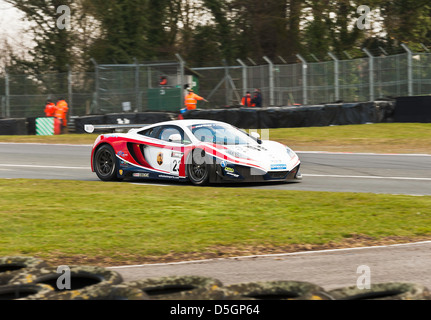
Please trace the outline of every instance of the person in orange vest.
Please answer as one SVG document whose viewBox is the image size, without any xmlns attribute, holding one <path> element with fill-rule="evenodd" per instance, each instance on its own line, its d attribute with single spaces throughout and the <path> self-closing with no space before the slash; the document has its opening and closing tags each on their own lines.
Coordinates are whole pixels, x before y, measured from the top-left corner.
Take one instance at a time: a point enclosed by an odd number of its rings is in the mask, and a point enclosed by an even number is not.
<svg viewBox="0 0 431 320">
<path fill-rule="evenodd" d="M 241 101 L 241 105 L 248 107 L 253 107 L 256 105 L 252 102 L 252 98 L 250 92 L 247 91 L 245 96 L 243 97 Z"/>
<path fill-rule="evenodd" d="M 54 116 L 61 121 L 61 131 L 63 132 L 65 127 L 67 126 L 67 119 L 68 105 L 66 101 L 62 98 L 60 98 L 57 102 L 56 106 L 56 110 Z"/>
<path fill-rule="evenodd" d="M 198 95 L 193 92 L 193 89 L 190 88 L 186 90 L 188 90 L 188 94 L 185 97 L 185 105 L 187 110 L 192 110 L 196 109 L 197 103 L 197 101 L 204 100 L 202 101 L 208 102 L 207 100 L 202 97 Z"/>
<path fill-rule="evenodd" d="M 168 83 L 166 76 L 161 76 L 159 83 L 159 85 L 164 86 L 166 86 Z"/>
<path fill-rule="evenodd" d="M 47 100 L 44 111 L 47 118 L 48 117 L 53 117 L 55 113 L 56 107 L 56 106 L 51 100 Z"/>
</svg>

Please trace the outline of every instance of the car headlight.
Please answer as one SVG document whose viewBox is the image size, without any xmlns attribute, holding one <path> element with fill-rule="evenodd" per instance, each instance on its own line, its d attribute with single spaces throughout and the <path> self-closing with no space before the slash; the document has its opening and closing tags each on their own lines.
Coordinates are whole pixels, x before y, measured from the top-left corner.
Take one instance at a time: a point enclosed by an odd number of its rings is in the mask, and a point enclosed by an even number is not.
<svg viewBox="0 0 431 320">
<path fill-rule="evenodd" d="M 286 147 L 286 150 L 288 154 L 290 157 L 290 158 L 294 158 L 296 155 L 296 153 L 288 147 Z"/>
</svg>

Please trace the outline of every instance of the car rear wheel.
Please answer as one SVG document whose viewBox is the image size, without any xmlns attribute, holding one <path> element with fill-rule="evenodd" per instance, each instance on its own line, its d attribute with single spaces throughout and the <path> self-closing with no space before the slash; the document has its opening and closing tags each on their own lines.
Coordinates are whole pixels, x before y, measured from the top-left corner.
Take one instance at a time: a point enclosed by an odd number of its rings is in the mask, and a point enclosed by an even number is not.
<svg viewBox="0 0 431 320">
<path fill-rule="evenodd" d="M 209 180 L 210 172 L 210 166 L 207 160 L 206 154 L 204 150 L 200 149 L 196 149 L 191 152 L 191 156 L 187 164 L 187 172 L 189 180 L 195 185 L 200 185 L 200 186 L 208 184 Z"/>
<path fill-rule="evenodd" d="M 106 181 L 112 181 L 117 180 L 117 163 L 115 153 L 111 146 L 105 144 L 100 147 L 96 152 L 94 159 L 94 168 L 97 175 L 101 180 Z"/>
</svg>

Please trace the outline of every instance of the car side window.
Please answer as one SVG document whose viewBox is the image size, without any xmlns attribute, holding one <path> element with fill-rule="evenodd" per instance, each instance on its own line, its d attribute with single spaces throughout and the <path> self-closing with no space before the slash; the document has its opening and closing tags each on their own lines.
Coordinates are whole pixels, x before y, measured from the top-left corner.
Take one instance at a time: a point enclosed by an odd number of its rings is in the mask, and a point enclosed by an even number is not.
<svg viewBox="0 0 431 320">
<path fill-rule="evenodd" d="M 170 127 L 166 128 L 164 128 L 160 133 L 160 138 L 161 140 L 169 142 L 169 137 L 174 134 L 178 134 L 182 136 L 180 131 L 178 129 Z"/>
<path fill-rule="evenodd" d="M 154 137 L 156 132 L 159 127 L 154 127 L 138 132 L 141 136 L 142 135 L 149 137 Z"/>
<path fill-rule="evenodd" d="M 162 128 L 160 132 L 159 133 L 157 138 L 164 141 L 169 142 L 169 137 L 174 134 L 179 134 L 181 137 L 181 143 L 183 144 L 187 144 L 191 143 L 191 141 L 187 136 L 182 129 L 178 127 L 173 127 L 172 126 L 168 127 Z"/>
</svg>

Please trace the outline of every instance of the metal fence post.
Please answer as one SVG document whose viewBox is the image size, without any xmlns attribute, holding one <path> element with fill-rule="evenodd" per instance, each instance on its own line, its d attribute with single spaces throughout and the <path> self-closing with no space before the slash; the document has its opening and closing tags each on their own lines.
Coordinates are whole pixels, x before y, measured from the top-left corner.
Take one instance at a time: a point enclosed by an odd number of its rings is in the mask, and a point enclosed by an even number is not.
<svg viewBox="0 0 431 320">
<path fill-rule="evenodd" d="M 374 57 L 366 48 L 362 48 L 362 52 L 363 50 L 367 55 L 369 58 L 369 87 L 370 101 L 374 101 Z"/>
<path fill-rule="evenodd" d="M 328 52 L 328 54 L 334 61 L 334 79 L 335 97 L 335 101 L 338 101 L 340 97 L 339 94 L 339 62 L 338 58 L 333 54 L 334 53 Z"/>
<path fill-rule="evenodd" d="M 185 82 L 184 75 L 185 62 L 181 56 L 177 53 L 175 55 L 179 61 L 180 63 L 180 84 L 181 88 L 180 93 L 180 104 L 181 108 L 183 107 L 184 97 L 184 86 Z"/>
<path fill-rule="evenodd" d="M 135 96 L 136 106 L 136 110 L 140 112 L 142 111 L 142 105 L 140 101 L 140 78 L 139 80 L 140 72 L 140 67 L 138 62 L 136 58 L 134 58 L 135 70 Z"/>
<path fill-rule="evenodd" d="M 243 96 L 245 96 L 248 88 L 247 87 L 247 66 L 241 59 L 237 59 L 237 60 L 240 64 L 242 67 L 242 76 L 243 92 Z"/>
<path fill-rule="evenodd" d="M 412 60 L 412 52 L 408 46 L 403 43 L 401 45 L 403 48 L 407 53 L 407 71 L 408 91 L 408 96 L 412 96 L 413 94 L 413 74 L 412 69 L 413 65 Z"/>
<path fill-rule="evenodd" d="M 99 85 L 100 87 L 99 78 L 99 68 L 98 64 L 93 57 L 90 59 L 93 64 L 94 64 L 95 68 L 95 90 L 94 105 L 94 109 L 97 114 L 99 110 L 99 89 L 100 91 Z"/>
<path fill-rule="evenodd" d="M 307 103 L 307 67 L 307 62 L 301 55 L 297 54 L 298 59 L 301 60 L 302 64 L 302 75 L 303 99 L 303 105 L 306 105 Z"/>
<path fill-rule="evenodd" d="M 5 70 L 5 116 L 8 118 L 10 118 L 10 94 L 9 79 L 9 75 L 6 69 Z"/>
<path fill-rule="evenodd" d="M 67 65 L 68 71 L 67 79 L 68 83 L 68 97 L 69 115 L 67 116 L 72 117 L 73 115 L 73 91 L 72 84 L 73 86 L 72 78 L 72 74 L 71 70 L 70 65 Z"/>
<path fill-rule="evenodd" d="M 272 61 L 266 56 L 263 57 L 263 58 L 269 65 L 269 86 L 270 102 L 270 106 L 273 106 L 274 104 L 274 66 Z"/>
</svg>

